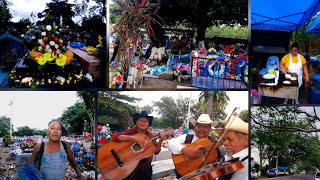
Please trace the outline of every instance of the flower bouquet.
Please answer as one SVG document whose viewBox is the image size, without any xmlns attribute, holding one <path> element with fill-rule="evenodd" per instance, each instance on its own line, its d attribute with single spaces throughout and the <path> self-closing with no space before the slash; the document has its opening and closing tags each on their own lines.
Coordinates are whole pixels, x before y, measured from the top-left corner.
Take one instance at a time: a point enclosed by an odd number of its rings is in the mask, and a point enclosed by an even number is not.
<svg viewBox="0 0 320 180">
<path fill-rule="evenodd" d="M 68 26 L 60 25 L 57 26 L 53 25 L 44 25 L 40 26 L 36 24 L 31 24 L 33 25 L 27 27 L 28 29 L 25 34 L 21 35 L 25 44 L 26 44 L 30 52 L 27 58 L 36 63 L 41 67 L 38 68 L 43 68 L 47 64 L 55 64 L 58 66 L 63 67 L 66 65 L 70 64 L 73 57 L 73 53 L 67 49 L 67 47 L 71 38 L 70 36 L 71 32 L 68 28 Z"/>
<path fill-rule="evenodd" d="M 20 143 L 20 146 L 24 153 L 31 153 L 35 146 L 36 145 L 36 141 L 35 140 L 31 138 L 28 138 L 24 140 Z"/>
</svg>

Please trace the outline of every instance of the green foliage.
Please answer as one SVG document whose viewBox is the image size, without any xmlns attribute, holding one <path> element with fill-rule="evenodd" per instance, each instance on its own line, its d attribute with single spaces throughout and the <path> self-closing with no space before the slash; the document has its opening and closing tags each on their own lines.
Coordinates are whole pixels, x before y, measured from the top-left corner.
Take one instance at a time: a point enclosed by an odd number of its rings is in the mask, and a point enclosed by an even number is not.
<svg viewBox="0 0 320 180">
<path fill-rule="evenodd" d="M 312 107 L 254 107 L 251 112 L 252 124 L 251 136 L 253 141 L 256 145 L 260 152 L 260 166 L 267 161 L 269 162 L 269 167 L 274 167 L 276 162 L 276 157 L 279 153 L 278 165 L 283 166 L 289 166 L 289 168 L 298 167 L 301 169 L 312 169 L 312 167 L 320 167 L 320 161 L 314 158 L 320 156 L 319 146 L 320 144 L 319 136 L 312 132 L 316 126 L 315 125 L 320 119 L 315 112 L 310 111 Z"/>
<path fill-rule="evenodd" d="M 220 121 L 225 120 L 226 117 L 226 113 L 224 111 L 227 105 L 229 100 L 230 100 L 229 97 L 226 92 L 222 91 L 204 91 L 200 93 L 199 97 L 199 101 L 200 109 L 202 112 L 203 113 L 209 114 L 210 117 L 215 121 Z"/>
<path fill-rule="evenodd" d="M 0 119 L 0 137 L 2 137 L 8 134 L 9 134 L 10 128 L 10 118 L 9 118 L 5 116 L 1 116 Z"/>
<path fill-rule="evenodd" d="M 91 120 L 86 109 L 86 107 L 84 103 L 77 102 L 72 106 L 69 107 L 65 110 L 64 110 L 62 115 L 60 119 L 64 126 L 68 131 L 68 133 L 72 134 L 70 133 L 82 134 L 82 133 L 84 129 L 84 124 L 85 120 L 89 121 L 89 122 L 93 122 L 93 119 Z"/>
<path fill-rule="evenodd" d="M 62 16 L 63 18 L 63 23 L 70 26 L 72 28 L 76 27 L 75 26 L 75 24 L 72 19 L 75 15 L 75 12 L 72 10 L 73 4 L 69 4 L 69 3 L 65 1 L 54 0 L 51 2 L 47 3 L 47 9 L 44 11 L 49 12 L 50 18 L 52 18 L 55 16 L 60 17 L 58 16 Z"/>
<path fill-rule="evenodd" d="M 218 26 L 220 25 L 216 26 L 215 25 L 210 27 L 206 30 L 206 34 L 205 37 L 207 38 L 218 37 L 236 39 L 247 39 L 248 37 L 248 28 L 247 26 L 243 27 L 239 27 L 225 26 L 222 27 Z M 212 47 L 214 46 L 209 46 Z"/>
<path fill-rule="evenodd" d="M 140 113 L 141 111 L 145 111 L 149 113 L 147 114 L 151 114 L 153 111 L 153 107 L 149 105 L 146 105 L 140 108 L 139 109 Z"/>
<path fill-rule="evenodd" d="M 12 141 L 11 140 L 10 135 L 5 135 L 3 139 L 3 143 L 7 145 L 8 144 Z"/>
<path fill-rule="evenodd" d="M 153 121 L 153 126 L 154 128 L 158 128 L 171 127 L 172 125 L 172 121 L 168 119 L 159 118 L 155 117 Z"/>
<path fill-rule="evenodd" d="M 13 135 L 18 136 L 33 136 L 34 134 L 34 130 L 27 126 L 21 126 L 23 127 L 18 127 L 17 131 L 13 132 Z"/>
<path fill-rule="evenodd" d="M 250 119 L 249 111 L 248 110 L 244 110 L 240 112 L 239 117 L 244 121 L 249 123 Z"/>
<path fill-rule="evenodd" d="M 98 123 L 107 124 L 115 124 L 120 125 L 121 129 L 123 130 L 127 128 L 131 125 L 133 125 L 132 117 L 134 113 L 138 112 L 138 108 L 133 105 L 129 104 L 130 103 L 134 103 L 140 100 L 140 99 L 122 94 L 119 92 L 113 91 L 111 92 L 99 92 L 98 97 L 98 112 L 99 116 L 98 119 Z"/>
<path fill-rule="evenodd" d="M 12 18 L 12 16 L 10 12 L 9 6 L 11 5 L 11 2 L 7 0 L 0 0 L 0 33 L 2 33 L 6 31 L 11 18 Z"/>
</svg>

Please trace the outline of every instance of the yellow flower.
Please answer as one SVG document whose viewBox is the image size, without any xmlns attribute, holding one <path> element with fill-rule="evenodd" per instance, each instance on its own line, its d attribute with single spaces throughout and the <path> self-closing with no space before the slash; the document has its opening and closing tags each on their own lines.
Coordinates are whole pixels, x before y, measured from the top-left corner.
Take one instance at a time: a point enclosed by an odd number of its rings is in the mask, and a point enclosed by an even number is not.
<svg viewBox="0 0 320 180">
<path fill-rule="evenodd" d="M 213 59 L 215 57 L 213 55 L 209 55 L 205 58 L 208 59 Z"/>
<path fill-rule="evenodd" d="M 94 47 L 90 46 L 87 47 L 87 52 L 90 53 L 91 53 L 96 49 Z"/>
<path fill-rule="evenodd" d="M 44 65 L 47 61 L 47 59 L 43 57 L 39 58 L 38 57 L 37 61 L 39 65 Z"/>
<path fill-rule="evenodd" d="M 43 58 L 47 59 L 45 60 L 48 61 L 53 61 L 54 57 L 51 56 L 53 55 L 49 53 L 45 53 L 44 55 L 43 53 Z"/>
<path fill-rule="evenodd" d="M 210 52 L 214 51 L 216 53 L 217 52 L 215 48 L 211 48 L 207 51 Z"/>
<path fill-rule="evenodd" d="M 71 61 L 73 57 L 73 53 L 69 50 L 66 50 L 68 51 L 64 54 L 68 57 L 67 58 L 66 64 L 70 64 Z"/>
<path fill-rule="evenodd" d="M 102 43 L 103 38 L 100 34 L 98 38 L 99 44 L 103 44 Z"/>
<path fill-rule="evenodd" d="M 64 54 L 59 54 L 59 56 L 60 57 L 56 58 L 56 64 L 59 66 L 64 66 L 65 65 L 67 60 L 67 56 L 63 55 Z"/>
</svg>

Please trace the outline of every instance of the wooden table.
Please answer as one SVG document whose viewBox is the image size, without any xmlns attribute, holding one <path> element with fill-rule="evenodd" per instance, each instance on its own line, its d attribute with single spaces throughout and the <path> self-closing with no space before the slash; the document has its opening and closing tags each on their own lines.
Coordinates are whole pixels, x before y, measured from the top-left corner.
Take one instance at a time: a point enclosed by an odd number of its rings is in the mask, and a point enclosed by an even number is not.
<svg viewBox="0 0 320 180">
<path fill-rule="evenodd" d="M 279 80 L 277 85 L 275 86 L 266 85 L 259 83 L 259 87 L 258 89 L 260 97 L 260 101 L 262 100 L 261 96 L 271 97 L 278 98 L 285 98 L 294 100 L 294 102 L 292 103 L 299 104 L 298 100 L 299 94 L 299 89 L 298 80 L 293 81 L 290 80 L 291 84 L 283 84 L 283 80 L 284 82 L 286 80 L 284 76 L 285 75 L 280 75 Z M 297 74 L 293 73 L 287 73 L 290 74 L 292 76 L 297 78 L 298 79 Z"/>
<path fill-rule="evenodd" d="M 83 50 L 82 50 L 78 48 L 73 48 L 69 46 L 68 49 L 73 52 L 75 56 L 77 56 L 79 61 L 78 61 L 81 65 L 84 71 L 84 74 L 88 73 L 96 80 L 102 80 L 104 75 L 102 75 L 101 70 L 104 67 L 101 67 L 101 60 L 98 58 L 94 56 L 89 54 Z"/>
</svg>

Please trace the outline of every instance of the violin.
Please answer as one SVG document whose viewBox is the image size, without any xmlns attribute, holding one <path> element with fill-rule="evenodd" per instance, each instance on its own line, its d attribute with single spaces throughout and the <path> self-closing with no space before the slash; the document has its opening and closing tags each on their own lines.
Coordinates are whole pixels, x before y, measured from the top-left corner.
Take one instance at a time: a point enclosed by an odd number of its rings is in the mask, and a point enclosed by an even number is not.
<svg viewBox="0 0 320 180">
<path fill-rule="evenodd" d="M 190 174 L 179 179 L 180 180 L 212 180 L 216 178 L 231 174 L 236 172 L 244 168 L 242 161 L 237 160 L 239 161 L 233 162 L 227 162 L 215 167 L 214 164 L 207 165 L 207 166 L 200 169 Z"/>
</svg>

